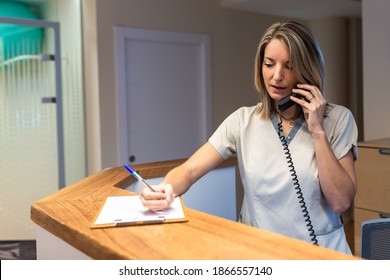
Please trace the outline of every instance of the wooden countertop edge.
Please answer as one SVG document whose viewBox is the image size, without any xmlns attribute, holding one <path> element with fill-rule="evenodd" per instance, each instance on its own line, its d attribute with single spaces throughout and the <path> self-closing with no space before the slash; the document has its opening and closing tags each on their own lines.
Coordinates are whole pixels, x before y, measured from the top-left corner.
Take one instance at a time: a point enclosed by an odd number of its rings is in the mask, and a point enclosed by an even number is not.
<svg viewBox="0 0 390 280">
<path fill-rule="evenodd" d="M 94 259 L 99 259 L 98 257 L 104 250 L 104 255 L 106 260 L 113 259 L 122 259 L 125 257 L 120 258 L 118 257 L 119 253 L 114 251 L 108 246 L 102 246 L 102 244 L 98 243 L 88 234 L 84 234 L 84 233 L 65 224 L 60 221 L 55 219 L 49 215 L 45 214 L 43 210 L 40 207 L 40 202 L 33 205 L 31 212 L 31 217 L 32 221 L 44 229 L 67 243 L 76 248 L 85 254 Z"/>
<path fill-rule="evenodd" d="M 226 230 L 237 232 L 237 236 L 245 237 L 249 240 L 254 239 L 254 235 L 257 235 L 256 243 L 266 243 L 271 246 L 264 247 L 258 256 L 248 256 L 244 259 L 276 259 L 317 260 L 325 259 L 340 260 L 344 259 L 359 260 L 358 258 L 340 253 L 324 248 L 309 246 L 315 246 L 305 242 L 262 230 L 221 218 L 212 216 L 214 220 Z M 64 223 L 51 217 L 43 212 L 39 202 L 33 206 L 32 213 L 33 221 L 40 226 L 84 253 L 94 259 L 110 260 L 133 259 L 124 252 L 114 250 L 109 246 L 105 246 L 105 244 L 94 239 L 89 232 L 81 231 L 71 227 Z M 211 215 L 187 208 L 190 219 L 208 220 Z M 269 256 L 273 255 L 274 249 L 284 253 L 274 254 L 275 257 L 259 257 L 265 254 Z M 222 256 L 217 259 L 225 260 L 240 259 Z M 171 259 L 167 257 L 161 258 L 148 258 L 143 259 Z M 203 259 L 189 257 L 183 259 Z M 272 252 L 265 252 L 272 249 Z"/>
<path fill-rule="evenodd" d="M 34 203 L 31 208 L 31 217 L 32 221 L 44 229 L 78 249 L 94 259 L 131 259 L 131 256 L 121 251 L 106 245 L 97 238 L 89 229 L 87 230 L 84 223 L 84 229 L 76 228 L 67 224 L 65 218 L 59 219 L 57 215 L 52 215 L 45 210 L 52 207 L 58 211 L 63 207 L 77 200 L 89 203 L 95 212 L 96 203 L 101 203 L 105 197 L 112 195 L 129 195 L 129 192 L 113 185 L 113 182 L 120 182 L 127 178 L 132 178 L 123 167 L 113 167 L 101 171 L 65 188 L 58 191 L 53 194 Z M 307 257 L 286 257 L 286 259 L 360 259 L 355 257 L 336 252 L 323 248 L 311 248 L 308 253 L 309 246 L 314 246 L 304 242 L 283 236 L 270 233 L 245 225 L 187 208 L 186 210 L 189 217 L 195 224 L 205 220 L 206 222 L 211 219 L 218 224 L 214 226 L 229 230 L 258 243 L 257 241 L 270 242 L 273 244 L 273 248 L 279 248 L 291 254 L 275 254 L 279 260 L 281 255 L 295 256 L 295 253 L 303 252 L 301 253 Z M 177 166 L 182 161 L 173 161 L 169 163 L 168 168 L 157 165 L 155 167 L 160 173 L 166 171 L 173 166 Z M 139 165 L 135 167 L 142 172 L 146 168 L 150 168 L 150 166 L 144 165 Z M 92 213 L 87 216 L 80 217 L 86 219 L 85 223 L 90 222 Z M 247 259 L 263 259 L 251 254 Z M 253 250 L 245 241 L 246 245 L 242 245 L 242 249 L 247 248 Z M 110 237 L 104 233 L 101 235 L 108 239 Z M 221 255 L 221 259 L 233 259 L 229 257 L 225 258 Z M 91 181 L 94 185 L 91 191 Z M 283 247 L 285 243 L 289 246 Z M 264 232 L 259 235 L 260 231 Z"/>
</svg>

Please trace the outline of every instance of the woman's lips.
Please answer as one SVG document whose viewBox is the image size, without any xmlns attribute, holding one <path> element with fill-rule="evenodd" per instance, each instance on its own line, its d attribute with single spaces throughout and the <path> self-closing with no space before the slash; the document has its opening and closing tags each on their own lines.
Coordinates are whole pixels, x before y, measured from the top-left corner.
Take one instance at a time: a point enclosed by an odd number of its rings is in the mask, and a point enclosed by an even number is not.
<svg viewBox="0 0 390 280">
<path fill-rule="evenodd" d="M 271 87 L 275 93 L 281 93 L 286 90 L 286 87 L 277 86 L 273 85 L 271 85 Z"/>
</svg>

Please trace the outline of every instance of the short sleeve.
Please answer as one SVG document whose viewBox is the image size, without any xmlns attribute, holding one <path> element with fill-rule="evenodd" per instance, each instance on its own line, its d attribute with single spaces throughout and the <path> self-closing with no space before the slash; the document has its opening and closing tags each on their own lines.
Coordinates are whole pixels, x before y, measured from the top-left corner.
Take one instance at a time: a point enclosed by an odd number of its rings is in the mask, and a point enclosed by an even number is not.
<svg viewBox="0 0 390 280">
<path fill-rule="evenodd" d="M 344 107 L 339 105 L 333 105 L 334 107 L 330 110 L 328 118 L 329 118 L 328 123 L 327 132 L 330 143 L 335 155 L 337 159 L 341 159 L 343 157 L 352 149 L 353 155 L 356 160 L 358 155 L 357 141 L 358 135 L 358 131 L 356 123 L 351 111 Z"/>
<path fill-rule="evenodd" d="M 209 139 L 209 141 L 224 159 L 227 159 L 233 155 L 237 153 L 237 146 L 240 128 L 240 114 L 243 109 L 238 109 L 225 119 Z"/>
</svg>

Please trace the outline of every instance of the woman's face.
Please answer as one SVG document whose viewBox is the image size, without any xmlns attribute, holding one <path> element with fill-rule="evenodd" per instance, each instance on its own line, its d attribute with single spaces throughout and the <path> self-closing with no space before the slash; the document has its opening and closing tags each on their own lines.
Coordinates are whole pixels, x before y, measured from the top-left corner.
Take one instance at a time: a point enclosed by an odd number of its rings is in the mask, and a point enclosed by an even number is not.
<svg viewBox="0 0 390 280">
<path fill-rule="evenodd" d="M 262 68 L 262 72 L 265 86 L 271 98 L 277 101 L 288 95 L 292 93 L 292 89 L 296 86 L 297 82 L 298 82 L 296 76 L 292 70 L 291 65 L 289 59 L 289 53 L 286 45 L 280 40 L 276 39 L 272 39 L 265 48 L 264 57 Z"/>
</svg>

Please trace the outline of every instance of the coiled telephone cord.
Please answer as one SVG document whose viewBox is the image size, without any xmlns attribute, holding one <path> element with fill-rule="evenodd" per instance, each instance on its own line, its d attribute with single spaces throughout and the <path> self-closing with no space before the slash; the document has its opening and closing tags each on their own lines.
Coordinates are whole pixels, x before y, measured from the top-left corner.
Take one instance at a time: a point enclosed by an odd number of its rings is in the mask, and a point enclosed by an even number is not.
<svg viewBox="0 0 390 280">
<path fill-rule="evenodd" d="M 283 133 L 282 123 L 282 119 L 280 117 L 280 121 L 278 124 L 278 132 L 279 138 L 282 144 L 283 148 L 290 172 L 294 186 L 305 222 L 309 233 L 309 235 L 313 244 L 319 246 L 318 241 L 311 220 L 303 195 L 299 182 L 295 169 L 287 141 Z"/>
</svg>

